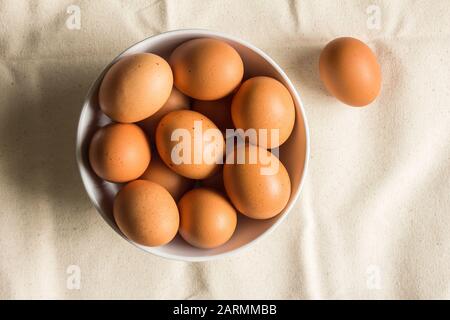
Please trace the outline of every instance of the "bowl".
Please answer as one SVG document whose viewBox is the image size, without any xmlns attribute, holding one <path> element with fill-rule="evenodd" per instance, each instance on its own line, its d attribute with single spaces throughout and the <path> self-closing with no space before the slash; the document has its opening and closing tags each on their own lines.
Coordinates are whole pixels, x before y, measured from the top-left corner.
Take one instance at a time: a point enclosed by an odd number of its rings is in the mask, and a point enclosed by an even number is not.
<svg viewBox="0 0 450 320">
<path fill-rule="evenodd" d="M 203 261 L 226 256 L 239 252 L 249 247 L 275 229 L 287 216 L 292 209 L 300 193 L 306 172 L 309 155 L 309 132 L 306 117 L 300 97 L 294 86 L 285 73 L 268 55 L 248 42 L 217 32 L 205 30 L 190 29 L 184 30 L 171 31 L 153 36 L 133 45 L 115 58 L 111 63 L 107 65 L 88 91 L 79 120 L 76 145 L 76 156 L 82 180 L 88 195 L 94 206 L 111 228 L 126 240 L 145 251 L 164 258 L 186 261 Z M 167 58 L 176 47 L 186 41 L 202 37 L 215 38 L 226 42 L 238 51 L 244 63 L 245 74 L 243 79 L 255 76 L 269 76 L 277 79 L 287 87 L 293 98 L 296 110 L 296 119 L 294 128 L 290 137 L 279 149 L 279 157 L 284 164 L 290 176 L 291 182 L 291 193 L 289 201 L 284 210 L 277 216 L 267 220 L 253 220 L 239 214 L 237 227 L 231 239 L 226 243 L 218 248 L 206 250 L 193 247 L 184 241 L 179 235 L 167 245 L 156 247 L 148 247 L 135 243 L 124 236 L 115 223 L 112 212 L 114 196 L 122 185 L 107 182 L 99 178 L 91 169 L 88 158 L 88 149 L 91 138 L 97 129 L 111 122 L 109 118 L 101 112 L 98 106 L 98 89 L 105 73 L 112 64 L 123 56 L 144 52 L 151 52 Z"/>
</svg>

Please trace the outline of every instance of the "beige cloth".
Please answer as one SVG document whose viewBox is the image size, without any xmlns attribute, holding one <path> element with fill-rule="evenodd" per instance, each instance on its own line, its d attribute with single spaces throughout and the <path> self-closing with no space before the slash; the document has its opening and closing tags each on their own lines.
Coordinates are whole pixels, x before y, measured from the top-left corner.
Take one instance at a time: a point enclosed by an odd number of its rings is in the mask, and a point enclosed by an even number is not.
<svg viewBox="0 0 450 320">
<path fill-rule="evenodd" d="M 265 298 L 450 298 L 450 1 L 435 1 L 269 1 L 195 1 L 108 1 L 2 0 L 0 7 L 0 298 Z M 298 203 L 285 222 L 269 236 L 250 249 L 233 257 L 207 263 L 187 263 L 164 260 L 138 250 L 116 235 L 97 213 L 85 194 L 75 162 L 75 135 L 82 102 L 90 84 L 106 64 L 126 47 L 146 37 L 168 30 L 194 27 L 222 31 L 249 41 L 271 55 L 285 70 L 301 93 L 310 125 L 312 149 L 309 171 Z M 375 51 L 382 66 L 383 84 L 381 96 L 370 107 L 359 109 L 344 106 L 326 93 L 318 77 L 318 55 L 327 41 L 342 35 L 355 36 L 367 42 Z M 76 10 L 70 4 L 80 7 L 81 26 L 76 30 Z M 80 287 L 72 280 L 80 275 Z"/>
</svg>

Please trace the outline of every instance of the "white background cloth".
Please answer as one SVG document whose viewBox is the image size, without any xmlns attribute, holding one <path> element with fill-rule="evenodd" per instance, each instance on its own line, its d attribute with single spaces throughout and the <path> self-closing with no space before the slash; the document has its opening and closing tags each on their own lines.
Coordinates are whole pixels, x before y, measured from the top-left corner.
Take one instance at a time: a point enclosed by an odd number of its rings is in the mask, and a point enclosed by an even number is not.
<svg viewBox="0 0 450 320">
<path fill-rule="evenodd" d="M 297 298 L 450 298 L 450 1 L 443 1 L 274 1 L 270 0 L 196 1 L 106 1 L 1 0 L 0 10 L 0 298 L 260 298 L 264 299 Z M 279 228 L 249 250 L 230 258 L 204 263 L 187 263 L 164 260 L 138 250 L 116 235 L 95 211 L 84 191 L 75 162 L 75 134 L 82 102 L 90 84 L 107 63 L 126 47 L 144 38 L 164 31 L 192 27 L 221 31 L 248 41 L 261 48 L 276 60 L 296 85 L 304 103 L 311 130 L 311 161 L 304 188 L 294 210 Z M 321 48 L 331 39 L 344 35 L 357 37 L 367 42 L 376 53 L 382 66 L 383 82 L 381 95 L 371 106 L 359 109 L 345 106 L 326 93 L 318 75 L 318 59 Z M 71 285 L 74 275 L 81 275 L 80 287 Z M 76 24 L 76 8 L 80 9 L 80 30 Z"/>
</svg>

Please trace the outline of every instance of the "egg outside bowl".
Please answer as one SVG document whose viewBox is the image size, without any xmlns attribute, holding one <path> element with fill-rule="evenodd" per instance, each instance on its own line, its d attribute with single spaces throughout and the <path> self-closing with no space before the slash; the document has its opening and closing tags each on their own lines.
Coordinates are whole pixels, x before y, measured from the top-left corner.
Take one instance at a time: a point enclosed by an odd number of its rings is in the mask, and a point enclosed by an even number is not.
<svg viewBox="0 0 450 320">
<path fill-rule="evenodd" d="M 205 30 L 190 29 L 171 31 L 153 36 L 135 44 L 116 57 L 103 71 L 88 91 L 79 120 L 76 145 L 76 151 L 77 161 L 83 183 L 90 199 L 103 218 L 118 234 L 131 243 L 145 251 L 164 258 L 186 261 L 204 261 L 227 256 L 239 252 L 252 245 L 275 229 L 286 217 L 293 208 L 301 190 L 307 169 L 310 148 L 308 124 L 300 97 L 292 83 L 284 72 L 269 56 L 259 49 L 245 41 L 217 32 Z M 217 248 L 206 250 L 193 247 L 184 241 L 179 235 L 167 245 L 156 247 L 148 247 L 137 244 L 125 237 L 115 223 L 113 216 L 113 198 L 122 185 L 110 183 L 99 178 L 91 169 L 88 158 L 88 149 L 91 138 L 97 129 L 112 121 L 101 112 L 98 106 L 98 89 L 105 73 L 113 63 L 122 57 L 127 55 L 144 52 L 151 52 L 167 58 L 176 47 L 184 42 L 192 39 L 205 37 L 219 39 L 228 43 L 238 51 L 244 63 L 245 74 L 244 79 L 255 76 L 269 76 L 277 79 L 287 87 L 293 98 L 296 110 L 296 119 L 294 128 L 290 138 L 279 148 L 279 155 L 290 176 L 291 182 L 291 194 L 288 204 L 280 214 L 273 218 L 266 220 L 252 220 L 238 213 L 238 225 L 232 238 L 225 244 Z"/>
</svg>

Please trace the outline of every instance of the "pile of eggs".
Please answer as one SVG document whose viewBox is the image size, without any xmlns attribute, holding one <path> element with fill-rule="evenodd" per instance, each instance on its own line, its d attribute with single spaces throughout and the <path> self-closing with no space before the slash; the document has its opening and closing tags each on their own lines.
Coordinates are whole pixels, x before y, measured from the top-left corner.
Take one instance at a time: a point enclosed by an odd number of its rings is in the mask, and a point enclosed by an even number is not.
<svg viewBox="0 0 450 320">
<path fill-rule="evenodd" d="M 239 214 L 255 219 L 268 219 L 276 216 L 287 206 L 291 192 L 290 177 L 285 167 L 272 151 L 288 139 L 295 125 L 295 106 L 288 89 L 275 78 L 260 76 L 244 79 L 244 64 L 238 52 L 226 42 L 210 38 L 201 38 L 187 41 L 174 49 L 167 59 L 151 53 L 142 53 L 125 56 L 112 65 L 103 78 L 98 95 L 100 108 L 113 122 L 101 128 L 93 135 L 89 148 L 89 160 L 92 170 L 102 179 L 122 186 L 114 200 L 113 213 L 116 224 L 125 236 L 139 244 L 152 247 L 168 244 L 178 233 L 186 242 L 198 248 L 209 249 L 223 245 L 231 238 L 236 229 Z M 227 129 L 257 130 L 266 129 L 270 138 L 264 139 L 258 135 L 256 140 L 236 145 L 229 154 L 225 150 Z M 187 133 L 192 147 L 189 156 L 193 157 L 197 146 L 201 156 L 194 162 L 173 161 L 178 144 L 173 135 L 180 130 Z M 223 161 L 229 157 L 235 157 L 242 150 L 246 158 L 252 151 L 265 155 L 252 162 Z M 208 139 L 195 133 L 198 122 L 204 132 L 211 128 L 217 132 L 216 139 Z M 269 175 L 260 173 L 269 160 L 278 169 Z M 277 139 L 271 138 L 270 131 L 277 131 Z"/>
</svg>

